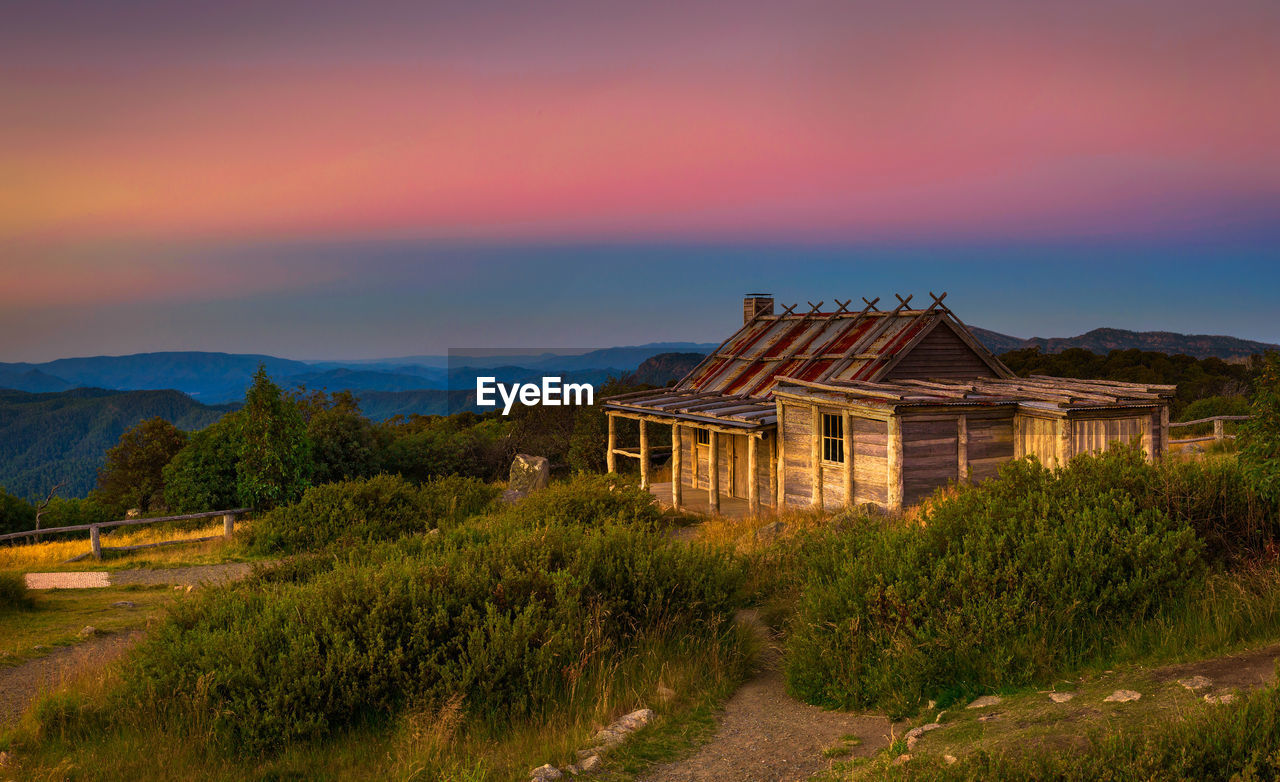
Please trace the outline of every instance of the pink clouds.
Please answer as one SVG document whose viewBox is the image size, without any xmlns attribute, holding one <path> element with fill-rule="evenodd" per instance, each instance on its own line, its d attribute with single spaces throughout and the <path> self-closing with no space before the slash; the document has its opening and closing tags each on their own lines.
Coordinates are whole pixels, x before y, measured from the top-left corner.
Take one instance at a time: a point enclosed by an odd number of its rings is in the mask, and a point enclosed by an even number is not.
<svg viewBox="0 0 1280 782">
<path fill-rule="evenodd" d="M 258 30 L 193 42 L 190 58 L 170 42 L 156 44 L 152 57 L 98 43 L 100 68 L 65 67 L 34 57 L 16 77 L 0 77 L 0 96 L 22 108 L 23 121 L 0 127 L 0 170 L 15 186 L 0 192 L 0 237 L 390 235 L 562 239 L 652 236 L 853 239 L 942 235 L 1019 236 L 1155 229 L 1204 202 L 1271 204 L 1280 192 L 1280 110 L 1271 76 L 1280 69 L 1275 11 L 1243 4 L 1232 14 L 1189 3 L 1121 8 L 1100 4 L 1043 16 L 1011 6 L 969 16 L 938 7 L 918 18 L 867 11 L 863 6 L 805 5 L 788 14 L 773 6 L 667 15 L 678 27 L 635 17 L 613 26 L 594 15 L 532 20 L 527 37 L 507 18 L 495 36 L 492 21 L 463 14 L 430 27 L 371 25 L 363 18 L 313 21 L 312 36 L 273 42 Z M 413 30 L 432 32 L 415 48 Z"/>
</svg>

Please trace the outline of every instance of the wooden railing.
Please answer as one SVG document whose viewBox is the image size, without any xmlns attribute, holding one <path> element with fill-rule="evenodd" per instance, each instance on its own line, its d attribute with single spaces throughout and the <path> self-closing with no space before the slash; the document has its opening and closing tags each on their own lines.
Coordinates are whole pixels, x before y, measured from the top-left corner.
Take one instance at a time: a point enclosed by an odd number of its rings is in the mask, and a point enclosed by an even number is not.
<svg viewBox="0 0 1280 782">
<path fill-rule="evenodd" d="M 71 561 L 77 560 L 91 555 L 96 559 L 101 559 L 102 551 L 129 551 L 181 543 L 204 542 L 222 537 L 229 538 L 233 535 L 235 522 L 238 517 L 252 511 L 249 507 L 153 518 L 139 518 L 25 531 L 0 535 L 0 542 L 17 540 L 26 537 L 36 537 L 47 534 L 86 531 L 90 533 L 90 552 Z M 102 548 L 100 541 L 100 530 L 115 527 L 212 518 L 220 516 L 224 518 L 224 531 L 222 536 L 211 536 L 199 538 L 174 540 L 140 545 Z"/>
<path fill-rule="evenodd" d="M 1228 421 L 1241 421 L 1249 419 L 1253 416 L 1216 416 L 1184 422 L 1174 422 L 1169 424 L 1170 429 L 1208 423 L 1213 422 L 1213 434 L 1183 439 L 1170 439 L 1170 444 L 1180 444 L 1200 442 L 1212 440 L 1217 441 L 1234 438 L 1235 434 L 1226 434 L 1224 424 Z"/>
</svg>

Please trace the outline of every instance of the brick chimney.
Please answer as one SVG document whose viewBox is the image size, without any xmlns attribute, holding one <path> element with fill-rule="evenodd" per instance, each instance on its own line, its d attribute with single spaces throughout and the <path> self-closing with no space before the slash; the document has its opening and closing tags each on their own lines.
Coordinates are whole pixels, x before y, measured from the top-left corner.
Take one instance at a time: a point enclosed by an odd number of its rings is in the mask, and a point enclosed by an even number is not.
<svg viewBox="0 0 1280 782">
<path fill-rule="evenodd" d="M 759 293 L 752 293 L 744 296 L 743 303 L 743 324 L 748 323 L 759 315 L 772 315 L 774 311 L 774 300 L 771 294 Z"/>
</svg>

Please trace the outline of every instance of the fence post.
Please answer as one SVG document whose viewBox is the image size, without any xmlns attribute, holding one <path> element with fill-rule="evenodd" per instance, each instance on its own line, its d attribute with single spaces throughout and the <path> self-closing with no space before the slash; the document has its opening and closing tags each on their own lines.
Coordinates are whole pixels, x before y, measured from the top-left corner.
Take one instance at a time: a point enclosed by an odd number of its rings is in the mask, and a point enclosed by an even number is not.
<svg viewBox="0 0 1280 782">
<path fill-rule="evenodd" d="M 101 549 L 99 528 L 96 524 L 90 527 L 91 551 L 95 560 L 101 560 Z"/>
<path fill-rule="evenodd" d="M 1214 420 L 1214 437 L 1215 441 L 1220 441 L 1224 439 L 1224 421 L 1220 418 Z"/>
<path fill-rule="evenodd" d="M 233 537 L 236 514 L 228 513 L 223 515 L 224 523 L 224 537 L 229 540 Z"/>
</svg>

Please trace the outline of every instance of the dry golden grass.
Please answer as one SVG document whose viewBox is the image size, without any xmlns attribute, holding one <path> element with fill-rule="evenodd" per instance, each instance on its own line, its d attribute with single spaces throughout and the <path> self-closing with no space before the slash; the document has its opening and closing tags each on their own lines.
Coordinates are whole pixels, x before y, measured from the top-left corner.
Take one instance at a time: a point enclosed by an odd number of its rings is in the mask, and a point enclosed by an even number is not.
<svg viewBox="0 0 1280 782">
<path fill-rule="evenodd" d="M 67 566 L 67 561 L 88 552 L 90 547 L 87 531 L 83 536 L 73 539 L 12 545 L 0 544 L 0 569 L 26 572 L 59 569 Z M 112 567 L 142 563 L 188 564 L 222 560 L 230 544 L 220 537 L 216 540 L 201 543 L 159 547 L 115 555 L 104 553 L 103 564 Z M 102 547 L 130 546 L 178 540 L 194 540 L 204 537 L 221 536 L 224 530 L 222 520 L 214 524 L 193 529 L 175 529 L 168 525 L 123 527 L 102 532 L 101 540 Z M 90 558 L 74 564 L 78 568 L 99 565 Z"/>
</svg>

